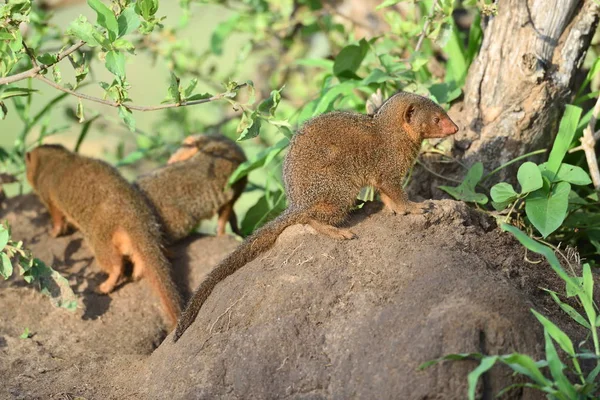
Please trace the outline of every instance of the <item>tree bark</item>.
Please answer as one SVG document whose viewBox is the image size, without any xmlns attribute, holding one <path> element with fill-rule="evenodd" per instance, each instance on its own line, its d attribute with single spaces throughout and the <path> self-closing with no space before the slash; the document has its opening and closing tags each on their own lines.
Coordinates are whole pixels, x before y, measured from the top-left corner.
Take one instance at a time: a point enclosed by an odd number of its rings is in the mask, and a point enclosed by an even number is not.
<svg viewBox="0 0 600 400">
<path fill-rule="evenodd" d="M 465 86 L 463 102 L 451 108 L 450 115 L 462 127 L 455 138 L 453 154 L 467 166 L 481 160 L 487 172 L 518 156 L 536 149 L 548 148 L 557 129 L 564 107 L 571 99 L 574 79 L 581 66 L 599 20 L 600 6 L 593 0 L 498 0 L 498 15 L 490 19 L 484 33 L 484 39 L 478 56 L 470 67 Z M 440 181 L 432 182 L 433 176 L 429 175 L 416 191 L 424 195 L 431 194 L 434 185 L 449 183 Z M 515 176 L 515 167 L 503 169 L 496 179 L 509 180 Z M 453 177 L 459 179 L 465 174 L 462 169 Z M 442 174 L 447 175 L 450 171 L 446 169 Z"/>
</svg>

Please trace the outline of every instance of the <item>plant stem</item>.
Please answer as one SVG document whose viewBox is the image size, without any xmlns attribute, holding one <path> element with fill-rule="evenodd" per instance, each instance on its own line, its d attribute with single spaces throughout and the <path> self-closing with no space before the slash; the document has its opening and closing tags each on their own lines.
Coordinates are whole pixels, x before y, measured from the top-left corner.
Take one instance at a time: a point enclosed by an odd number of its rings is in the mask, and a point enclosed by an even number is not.
<svg viewBox="0 0 600 400">
<path fill-rule="evenodd" d="M 535 155 L 544 153 L 548 150 L 544 149 L 540 149 L 540 150 L 533 151 L 520 156 L 513 159 L 495 169 L 486 175 L 482 178 L 482 181 L 487 179 L 494 174 L 498 172 L 502 169 L 522 159 Z"/>
</svg>

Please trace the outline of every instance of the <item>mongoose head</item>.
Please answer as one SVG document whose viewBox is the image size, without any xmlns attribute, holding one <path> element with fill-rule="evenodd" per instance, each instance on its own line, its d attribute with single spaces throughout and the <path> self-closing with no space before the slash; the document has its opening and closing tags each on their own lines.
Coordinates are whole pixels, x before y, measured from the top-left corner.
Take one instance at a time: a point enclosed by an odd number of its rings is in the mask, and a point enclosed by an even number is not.
<svg viewBox="0 0 600 400">
<path fill-rule="evenodd" d="M 404 132 L 410 136 L 413 141 L 420 143 L 423 139 L 430 138 L 442 138 L 453 134 L 458 131 L 458 126 L 453 122 L 442 108 L 431 100 L 422 96 L 411 93 L 403 92 L 399 92 L 387 100 L 375 114 L 375 117 L 387 124 L 391 123 L 395 126 L 400 126 Z"/>
<path fill-rule="evenodd" d="M 60 145 L 51 144 L 47 145 L 42 145 L 26 153 L 25 159 L 26 169 L 26 176 L 28 181 L 33 188 L 37 187 L 36 186 L 36 177 L 38 176 L 40 167 L 41 159 L 47 152 L 56 151 L 67 152 L 69 151 Z"/>
</svg>

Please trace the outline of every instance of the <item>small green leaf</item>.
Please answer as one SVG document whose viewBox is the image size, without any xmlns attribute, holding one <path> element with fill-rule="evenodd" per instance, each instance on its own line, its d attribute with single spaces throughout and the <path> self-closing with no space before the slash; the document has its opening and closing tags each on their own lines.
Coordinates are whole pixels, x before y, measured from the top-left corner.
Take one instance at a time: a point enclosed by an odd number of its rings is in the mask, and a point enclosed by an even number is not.
<svg viewBox="0 0 600 400">
<path fill-rule="evenodd" d="M 118 35 L 119 31 L 117 20 L 114 14 L 110 8 L 109 8 L 99 0 L 87 0 L 88 5 L 97 12 L 97 23 L 101 26 L 107 29 L 110 41 L 112 42 L 115 41 Z"/>
<path fill-rule="evenodd" d="M 120 106 L 119 107 L 119 112 L 118 110 L 119 115 L 128 127 L 130 131 L 135 132 L 135 120 L 133 117 L 131 110 L 122 105 Z"/>
<path fill-rule="evenodd" d="M 500 359 L 515 371 L 521 374 L 528 376 L 538 384 L 544 386 L 549 386 L 550 382 L 544 376 L 541 372 L 539 368 L 533 360 L 529 356 L 522 354 L 515 353 L 505 356 L 500 356 Z"/>
<path fill-rule="evenodd" d="M 552 322 L 542 315 L 535 310 L 531 309 L 531 311 L 544 327 L 550 335 L 559 345 L 566 353 L 573 357 L 575 356 L 575 350 L 572 342 L 570 338 Z"/>
<path fill-rule="evenodd" d="M 281 191 L 269 194 L 275 199 L 274 204 L 269 203 L 266 195 L 260 198 L 247 212 L 241 224 L 241 229 L 243 234 L 248 235 L 261 226 L 270 219 L 279 214 L 286 208 L 285 194 Z"/>
<path fill-rule="evenodd" d="M 180 79 L 172 72 L 171 71 L 170 78 L 170 84 L 168 90 L 169 99 L 171 99 L 176 103 L 181 103 L 180 83 Z"/>
<path fill-rule="evenodd" d="M 561 301 L 555 292 L 545 289 L 543 289 L 550 294 L 553 299 L 560 307 L 564 311 L 575 321 L 586 328 L 591 329 L 590 325 L 581 314 L 568 304 Z"/>
<path fill-rule="evenodd" d="M 37 57 L 37 59 L 40 63 L 48 65 L 53 64 L 57 62 L 57 56 L 54 54 L 45 53 Z"/>
<path fill-rule="evenodd" d="M 8 243 L 9 239 L 9 232 L 7 228 L 4 225 L 0 224 L 0 250 L 1 252 Z"/>
<path fill-rule="evenodd" d="M 362 82 L 364 85 L 368 85 L 374 83 L 383 83 L 389 81 L 391 81 L 397 79 L 389 75 L 385 72 L 378 68 L 374 68 L 371 72 Z"/>
<path fill-rule="evenodd" d="M 13 267 L 11 261 L 8 256 L 4 253 L 0 253 L 0 276 L 2 276 L 5 280 L 12 276 L 13 272 Z"/>
<path fill-rule="evenodd" d="M 467 202 L 473 202 L 481 204 L 485 204 L 489 201 L 485 194 L 477 193 L 475 190 L 476 186 L 480 181 L 483 175 L 483 164 L 480 162 L 476 162 L 469 170 L 462 183 L 458 187 L 442 186 L 438 187 L 443 190 L 458 200 L 461 200 Z"/>
<path fill-rule="evenodd" d="M 147 150 L 137 150 L 130 153 L 122 159 L 118 161 L 117 166 L 119 167 L 132 164 L 144 158 L 147 152 Z"/>
<path fill-rule="evenodd" d="M 230 177 L 227 185 L 231 185 L 243 177 L 247 176 L 249 172 L 250 172 L 267 165 L 289 145 L 289 139 L 286 138 L 281 140 L 273 146 L 264 150 L 259 153 L 252 159 L 246 161 L 238 166 L 238 167 Z"/>
<path fill-rule="evenodd" d="M 129 41 L 125 39 L 121 38 L 116 40 L 113 44 L 113 48 L 116 50 L 126 51 L 131 53 L 135 48 L 133 44 Z"/>
<path fill-rule="evenodd" d="M 34 89 L 15 87 L 9 87 L 5 89 L 0 93 L 0 98 L 3 99 L 7 99 L 12 97 L 21 96 L 27 96 L 32 93 L 38 91 Z"/>
<path fill-rule="evenodd" d="M 343 48 L 336 57 L 334 62 L 333 71 L 334 75 L 341 77 L 345 77 L 354 76 L 368 52 L 369 47 L 367 43 L 363 38 L 358 45 L 349 45 Z"/>
<path fill-rule="evenodd" d="M 502 182 L 495 185 L 491 188 L 490 193 L 492 200 L 497 203 L 509 203 L 517 199 L 518 195 L 513 188 L 511 184 L 504 182 Z"/>
<path fill-rule="evenodd" d="M 117 51 L 111 50 L 106 54 L 105 65 L 108 70 L 115 75 L 123 79 L 125 78 L 125 55 L 122 53 Z"/>
<path fill-rule="evenodd" d="M 283 90 L 283 86 L 281 89 L 271 91 L 269 98 L 266 99 L 261 102 L 258 107 L 258 111 L 262 113 L 267 113 L 271 116 L 274 116 L 275 111 L 277 108 L 281 99 L 281 91 Z"/>
<path fill-rule="evenodd" d="M 185 99 L 186 102 L 194 101 L 199 100 L 211 98 L 213 95 L 209 93 L 203 93 L 201 94 L 195 94 Z"/>
<path fill-rule="evenodd" d="M 88 22 L 86 17 L 81 16 L 71 23 L 66 33 L 72 35 L 85 42 L 88 46 L 92 47 L 100 45 L 104 48 L 110 47 L 110 44 L 104 36 L 93 25 Z"/>
<path fill-rule="evenodd" d="M 570 146 L 573 140 L 582 111 L 583 110 L 579 107 L 571 105 L 567 105 L 564 113 L 561 119 L 558 133 L 549 156 L 547 164 L 547 170 L 555 175 L 558 172 L 564 157 Z"/>
<path fill-rule="evenodd" d="M 384 8 L 394 5 L 406 0 L 385 0 L 379 5 L 374 9 L 377 10 Z"/>
<path fill-rule="evenodd" d="M 493 367 L 498 359 L 498 356 L 488 356 L 481 359 L 479 366 L 472 371 L 468 374 L 468 394 L 469 400 L 475 400 L 476 389 L 477 387 L 477 383 L 481 375 L 482 375 L 486 372 Z"/>
<path fill-rule="evenodd" d="M 457 86 L 453 81 L 448 83 L 440 83 L 434 84 L 429 87 L 429 92 L 435 99 L 439 104 L 444 104 L 449 103 L 461 96 L 462 91 L 461 88 Z"/>
<path fill-rule="evenodd" d="M 148 21 L 152 19 L 158 10 L 159 2 L 158 0 L 138 0 L 135 4 L 135 10 L 138 15 L 141 15 L 144 19 Z"/>
<path fill-rule="evenodd" d="M 78 103 L 76 113 L 77 118 L 78 116 L 78 122 L 81 123 L 85 120 L 84 113 L 84 109 L 81 100 L 79 100 Z"/>
<path fill-rule="evenodd" d="M 197 86 L 198 80 L 197 78 L 193 78 L 190 82 L 190 83 L 186 88 L 184 92 L 185 97 L 188 98 L 193 92 L 196 86 Z"/>
<path fill-rule="evenodd" d="M 237 140 L 240 141 L 245 140 L 256 137 L 260 133 L 261 121 L 260 117 L 254 113 L 253 113 L 251 118 L 249 118 L 249 122 L 247 126 L 241 133 Z"/>
<path fill-rule="evenodd" d="M 561 163 L 560 167 L 557 173 L 553 173 L 547 170 L 547 163 L 544 163 L 540 165 L 539 164 L 538 168 L 543 176 L 547 177 L 551 182 L 558 182 L 563 181 L 568 182 L 575 185 L 588 185 L 592 182 L 588 174 L 583 168 L 565 163 Z"/>
<path fill-rule="evenodd" d="M 139 16 L 135 13 L 134 6 L 129 6 L 121 13 L 117 19 L 118 29 L 118 37 L 121 37 L 137 29 L 141 22 Z"/>
<path fill-rule="evenodd" d="M 524 162 L 520 167 L 517 174 L 517 178 L 521 186 L 521 193 L 532 192 L 539 189 L 543 187 L 543 182 L 541 173 L 538 167 L 535 163 L 531 162 Z"/>
<path fill-rule="evenodd" d="M 567 214 L 568 206 L 568 199 L 571 188 L 570 184 L 566 182 L 560 182 L 554 185 L 549 193 L 546 188 L 539 189 L 529 194 L 526 199 L 526 214 L 531 222 L 542 235 L 545 238 L 561 226 Z"/>
<path fill-rule="evenodd" d="M 575 399 L 578 397 L 575 389 L 568 380 L 564 374 L 563 371 L 565 367 L 561 361 L 556 351 L 556 349 L 548 332 L 547 329 L 544 329 L 545 344 L 546 356 L 548 364 L 552 377 L 554 380 L 555 384 L 562 393 L 568 394 L 568 399 Z"/>
<path fill-rule="evenodd" d="M 29 328 L 25 328 L 23 332 L 19 337 L 21 339 L 27 339 L 31 337 L 30 333 Z"/>
</svg>

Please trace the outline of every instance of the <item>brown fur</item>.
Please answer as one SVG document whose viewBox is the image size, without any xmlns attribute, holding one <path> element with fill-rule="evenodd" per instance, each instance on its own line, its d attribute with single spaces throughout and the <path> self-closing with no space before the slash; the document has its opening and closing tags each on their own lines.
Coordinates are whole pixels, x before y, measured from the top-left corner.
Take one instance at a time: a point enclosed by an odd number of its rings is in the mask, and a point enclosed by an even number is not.
<svg viewBox="0 0 600 400">
<path fill-rule="evenodd" d="M 233 205 L 245 189 L 248 180 L 244 177 L 230 187 L 226 187 L 228 179 L 238 166 L 246 160 L 243 152 L 236 143 L 221 135 L 200 135 L 187 137 L 183 146 L 170 158 L 169 164 L 139 178 L 136 184 L 151 202 L 162 225 L 166 241 L 171 243 L 183 238 L 204 219 L 212 217 L 215 213 L 219 213 L 217 232 L 219 236 L 225 234 L 225 228 L 228 221 L 236 234 L 241 235 L 233 209 Z"/>
<path fill-rule="evenodd" d="M 430 100 L 414 94 L 400 92 L 389 99 L 372 115 L 366 115 L 342 112 L 334 112 L 317 117 L 307 122 L 292 139 L 284 164 L 283 174 L 289 206 L 283 214 L 255 232 L 217 266 L 199 286 L 182 314 L 174 335 L 175 342 L 192 323 L 204 302 L 219 282 L 272 246 L 281 232 L 290 225 L 300 223 L 309 224 L 319 232 L 333 238 L 348 239 L 355 237 L 352 231 L 336 227 L 345 220 L 361 188 L 371 185 L 379 191 L 383 202 L 394 213 L 424 213 L 424 207 L 420 204 L 410 202 L 402 188 L 404 176 L 416 159 L 423 139 L 444 137 L 455 133 L 458 129 L 442 109 Z"/>
<path fill-rule="evenodd" d="M 124 272 L 123 257 L 129 257 L 134 265 L 133 276 L 135 280 L 146 276 L 159 295 L 167 315 L 170 327 L 174 327 L 181 310 L 181 298 L 170 275 L 170 266 L 162 251 L 160 243 L 160 229 L 155 217 L 141 194 L 135 189 L 112 167 L 102 161 L 78 155 L 58 145 L 42 145 L 26 154 L 26 166 L 27 178 L 31 185 L 50 212 L 53 227 L 50 235 L 55 237 L 65 233 L 68 222 L 81 230 L 92 249 L 99 265 L 109 276 L 97 289 L 103 293 L 110 293 L 122 277 Z"/>
</svg>

